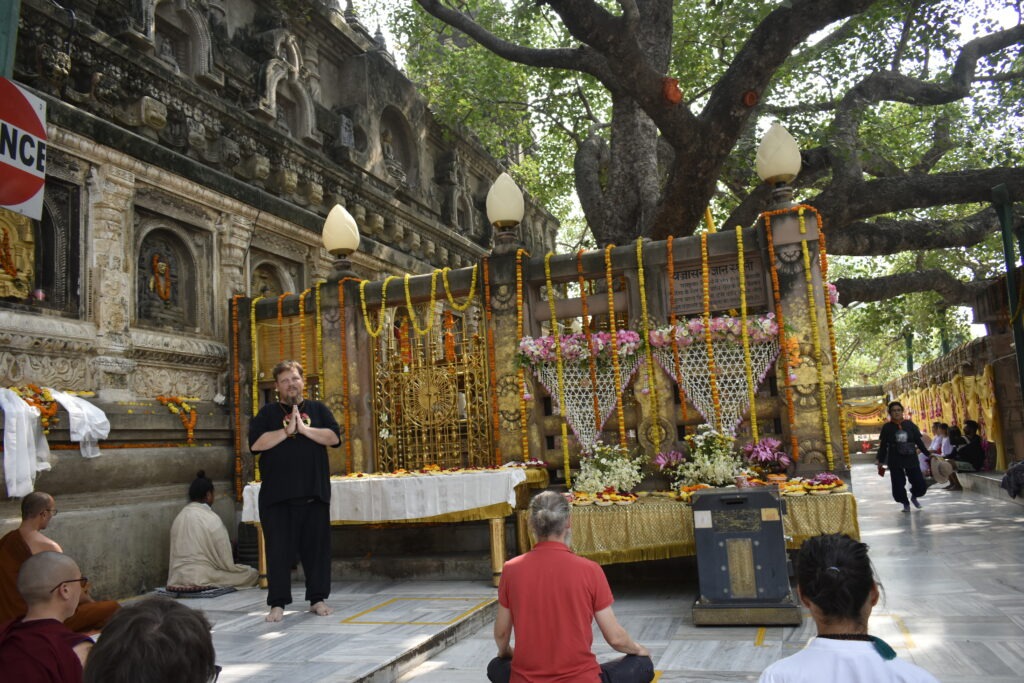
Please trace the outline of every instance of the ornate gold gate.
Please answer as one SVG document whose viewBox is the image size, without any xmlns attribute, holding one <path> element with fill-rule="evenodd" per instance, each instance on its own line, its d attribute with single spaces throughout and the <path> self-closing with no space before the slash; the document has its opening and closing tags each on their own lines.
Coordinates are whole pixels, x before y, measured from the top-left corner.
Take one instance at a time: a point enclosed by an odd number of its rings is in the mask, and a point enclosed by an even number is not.
<svg viewBox="0 0 1024 683">
<path fill-rule="evenodd" d="M 492 465 L 492 440 L 486 346 L 467 318 L 430 311 L 435 320 L 430 332 L 420 335 L 413 332 L 405 308 L 392 309 L 392 322 L 373 346 L 375 461 L 377 471 L 390 471 L 401 468 L 413 470 L 436 464 L 444 468 Z M 419 320 L 422 313 L 414 311 Z"/>
</svg>

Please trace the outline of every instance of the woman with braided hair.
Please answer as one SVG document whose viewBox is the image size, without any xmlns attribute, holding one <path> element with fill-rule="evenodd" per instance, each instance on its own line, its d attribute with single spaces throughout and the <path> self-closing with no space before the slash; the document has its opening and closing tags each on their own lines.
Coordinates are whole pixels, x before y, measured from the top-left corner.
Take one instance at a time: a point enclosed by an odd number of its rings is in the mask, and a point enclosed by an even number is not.
<svg viewBox="0 0 1024 683">
<path fill-rule="evenodd" d="M 879 597 L 879 589 L 868 554 L 868 546 L 845 535 L 833 534 L 808 539 L 799 551 L 797 569 L 797 592 L 802 603 L 809 609 L 817 629 L 817 635 L 803 650 L 768 667 L 760 676 L 759 683 L 815 683 L 821 681 L 839 683 L 938 683 L 937 679 L 923 669 L 898 659 L 892 648 L 879 638 L 868 634 L 868 618 Z"/>
</svg>

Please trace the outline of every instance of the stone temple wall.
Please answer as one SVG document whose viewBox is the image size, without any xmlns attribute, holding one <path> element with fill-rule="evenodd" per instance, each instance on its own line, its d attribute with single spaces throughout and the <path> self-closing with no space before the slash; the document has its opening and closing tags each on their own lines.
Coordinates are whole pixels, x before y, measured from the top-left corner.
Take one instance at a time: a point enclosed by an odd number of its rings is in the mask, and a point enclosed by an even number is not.
<svg viewBox="0 0 1024 683">
<path fill-rule="evenodd" d="M 248 0 L 88 0 L 63 2 L 73 15 L 45 0 L 22 0 L 14 80 L 36 92 L 47 104 L 48 161 L 44 217 L 34 222 L 3 211 L 0 226 L 13 242 L 22 268 L 0 291 L 0 386 L 33 384 L 97 393 L 93 400 L 109 414 L 113 428 L 103 457 L 85 461 L 73 450 L 54 449 L 52 470 L 41 474 L 35 486 L 58 496 L 61 513 L 52 535 L 87 566 L 102 561 L 103 571 L 89 571 L 100 595 L 119 597 L 162 584 L 166 570 L 167 530 L 197 469 L 206 469 L 223 495 L 217 507 L 233 533 L 236 510 L 229 503 L 235 453 L 229 418 L 228 347 L 231 297 L 299 293 L 329 275 L 331 259 L 319 242 L 323 218 L 336 202 L 346 206 L 358 222 L 364 242 L 352 259 L 357 273 L 366 278 L 473 264 L 490 249 L 491 233 L 484 211 L 485 192 L 502 169 L 469 135 L 440 126 L 411 82 L 395 67 L 384 43 L 333 2 L 296 3 L 302 14 L 288 16 L 279 2 Z M 521 237 L 538 254 L 553 247 L 557 222 L 529 200 Z M 154 400 L 158 396 L 193 396 L 199 413 L 194 444 L 186 447 L 182 423 Z M 19 502 L 0 494 L 0 533 L 17 524 Z M 61 412 L 50 443 L 66 445 L 67 416 Z"/>
</svg>

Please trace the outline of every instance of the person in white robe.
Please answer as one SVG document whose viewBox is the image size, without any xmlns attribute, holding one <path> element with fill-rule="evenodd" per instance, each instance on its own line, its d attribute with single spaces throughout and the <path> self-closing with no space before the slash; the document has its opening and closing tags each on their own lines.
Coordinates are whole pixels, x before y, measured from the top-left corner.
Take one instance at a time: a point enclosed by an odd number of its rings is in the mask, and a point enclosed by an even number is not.
<svg viewBox="0 0 1024 683">
<path fill-rule="evenodd" d="M 227 530 L 220 518 L 211 508 L 214 498 L 213 482 L 201 470 L 189 488 L 190 503 L 177 515 L 172 525 L 170 535 L 170 560 L 167 587 L 193 587 L 197 586 L 222 587 L 249 587 L 257 585 L 258 571 L 246 565 L 234 563 L 231 545 Z"/>
</svg>

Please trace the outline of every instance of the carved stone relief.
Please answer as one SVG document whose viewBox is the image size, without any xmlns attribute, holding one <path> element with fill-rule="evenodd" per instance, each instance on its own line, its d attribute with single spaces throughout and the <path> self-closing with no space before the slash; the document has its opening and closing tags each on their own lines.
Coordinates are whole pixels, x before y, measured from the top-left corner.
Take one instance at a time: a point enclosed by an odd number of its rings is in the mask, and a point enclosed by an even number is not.
<svg viewBox="0 0 1024 683">
<path fill-rule="evenodd" d="M 64 389 L 81 390 L 91 390 L 95 386 L 86 363 L 78 357 L 40 355 L 34 348 L 31 352 L 18 352 L 4 351 L 0 352 L 0 385 L 9 386 L 32 382 L 40 385 Z"/>
<path fill-rule="evenodd" d="M 130 387 L 136 396 L 151 397 L 162 395 L 174 395 L 194 397 L 209 400 L 217 393 L 217 372 L 205 372 L 185 370 L 178 368 L 157 367 L 140 364 L 131 375 Z"/>
</svg>

